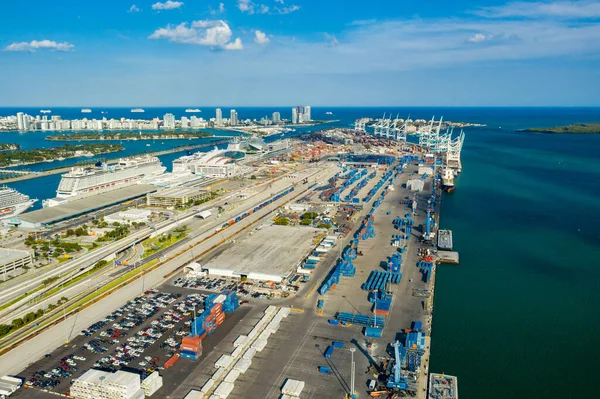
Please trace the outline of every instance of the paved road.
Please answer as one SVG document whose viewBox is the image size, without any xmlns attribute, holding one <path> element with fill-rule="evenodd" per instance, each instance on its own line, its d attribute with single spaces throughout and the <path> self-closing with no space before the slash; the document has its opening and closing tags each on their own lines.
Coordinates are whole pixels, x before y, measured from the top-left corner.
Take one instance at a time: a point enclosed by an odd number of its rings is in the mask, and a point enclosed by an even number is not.
<svg viewBox="0 0 600 399">
<path fill-rule="evenodd" d="M 189 249 L 133 282 L 127 287 L 114 292 L 102 300 L 54 325 L 37 336 L 0 357 L 0 375 L 11 374 L 16 374 L 45 354 L 51 352 L 66 341 L 77 335 L 79 331 L 101 318 L 145 290 L 161 283 L 165 280 L 165 276 L 188 263 L 191 257 L 191 253 Z M 288 201 L 292 198 L 303 194 L 307 191 L 310 184 L 298 186 L 296 191 L 280 199 L 271 206 L 254 213 L 242 221 L 231 226 L 221 234 L 214 235 L 204 241 L 202 237 L 197 237 L 189 244 L 194 246 L 193 251 L 196 256 L 218 245 L 225 239 L 231 237 Z M 334 174 L 333 169 L 328 169 L 314 164 L 312 168 L 296 173 L 299 181 L 308 176 L 310 181 L 327 179 Z M 290 185 L 293 180 L 281 179 L 272 185 L 270 189 L 254 196 L 258 203 L 262 201 L 261 197 L 266 198 Z"/>
</svg>

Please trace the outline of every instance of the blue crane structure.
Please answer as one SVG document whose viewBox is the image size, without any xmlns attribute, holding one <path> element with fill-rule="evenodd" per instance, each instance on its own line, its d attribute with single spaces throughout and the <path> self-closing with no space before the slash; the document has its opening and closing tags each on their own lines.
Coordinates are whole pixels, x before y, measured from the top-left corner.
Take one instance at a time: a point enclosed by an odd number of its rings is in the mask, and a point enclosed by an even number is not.
<svg viewBox="0 0 600 399">
<path fill-rule="evenodd" d="M 393 376 L 390 376 L 387 383 L 387 388 L 398 389 L 407 389 L 408 387 L 407 379 L 402 375 L 401 371 L 401 367 L 402 363 L 400 357 L 400 348 L 402 345 L 399 341 L 395 341 L 392 345 L 394 347 L 395 361 L 393 369 Z"/>
</svg>

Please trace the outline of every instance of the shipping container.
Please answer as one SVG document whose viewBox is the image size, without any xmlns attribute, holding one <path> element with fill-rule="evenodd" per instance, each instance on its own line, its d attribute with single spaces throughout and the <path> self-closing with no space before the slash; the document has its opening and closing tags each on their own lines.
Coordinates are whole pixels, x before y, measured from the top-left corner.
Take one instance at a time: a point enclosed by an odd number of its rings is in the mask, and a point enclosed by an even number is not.
<svg viewBox="0 0 600 399">
<path fill-rule="evenodd" d="M 332 346 L 328 346 L 324 354 L 325 359 L 326 358 L 330 358 L 334 351 L 334 347 Z"/>
<path fill-rule="evenodd" d="M 337 348 L 343 348 L 344 346 L 343 342 L 337 341 L 333 341 L 332 345 Z"/>
<path fill-rule="evenodd" d="M 329 367 L 325 366 L 319 366 L 317 370 L 321 373 L 327 374 L 331 374 L 331 369 Z"/>
<path fill-rule="evenodd" d="M 364 334 L 366 337 L 381 338 L 382 336 L 382 328 L 372 327 L 365 327 L 364 330 Z"/>
<path fill-rule="evenodd" d="M 178 359 L 180 358 L 180 354 L 175 354 L 164 363 L 164 368 L 167 369 L 173 366 Z"/>
</svg>

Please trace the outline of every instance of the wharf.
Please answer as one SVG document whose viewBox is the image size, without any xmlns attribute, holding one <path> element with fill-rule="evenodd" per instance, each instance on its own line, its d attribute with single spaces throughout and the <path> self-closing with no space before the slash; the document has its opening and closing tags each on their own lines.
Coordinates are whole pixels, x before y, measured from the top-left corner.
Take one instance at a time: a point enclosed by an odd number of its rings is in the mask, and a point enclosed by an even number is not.
<svg viewBox="0 0 600 399">
<path fill-rule="evenodd" d="M 453 242 L 452 231 L 450 230 L 439 230 L 438 233 L 438 241 L 437 245 L 439 249 L 452 251 L 453 246 Z"/>
<path fill-rule="evenodd" d="M 459 254 L 458 252 L 450 251 L 443 251 L 439 250 L 441 251 L 437 251 L 437 257 L 438 263 L 449 264 L 459 264 Z"/>
<path fill-rule="evenodd" d="M 143 196 L 150 192 L 156 191 L 156 186 L 148 184 L 140 184 L 132 186 L 118 189 L 105 193 L 85 198 L 72 201 L 65 204 L 33 211 L 19 215 L 17 219 L 29 227 L 34 228 L 38 228 L 45 224 L 49 224 L 59 222 L 113 205 Z"/>
<path fill-rule="evenodd" d="M 443 374 L 431 373 L 429 379 L 429 390 L 428 399 L 458 399 L 457 377 Z"/>
</svg>

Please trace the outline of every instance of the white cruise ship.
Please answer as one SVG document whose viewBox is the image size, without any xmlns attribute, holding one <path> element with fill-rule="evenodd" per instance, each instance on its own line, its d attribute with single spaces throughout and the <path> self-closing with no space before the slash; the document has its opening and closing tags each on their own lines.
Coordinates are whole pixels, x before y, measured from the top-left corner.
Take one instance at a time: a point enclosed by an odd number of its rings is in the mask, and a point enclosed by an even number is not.
<svg viewBox="0 0 600 399">
<path fill-rule="evenodd" d="M 91 113 L 92 111 L 92 110 L 88 108 L 81 109 L 81 112 L 84 113 Z"/>
<path fill-rule="evenodd" d="M 18 192 L 11 188 L 4 186 L 0 186 L 0 219 L 4 219 L 16 216 L 22 213 L 31 207 L 38 199 L 32 199 L 28 196 Z"/>
<path fill-rule="evenodd" d="M 130 110 L 131 113 L 144 113 L 145 111 L 144 109 L 140 108 L 135 108 Z"/>
<path fill-rule="evenodd" d="M 200 109 L 196 108 L 189 108 L 184 111 L 187 113 L 200 113 L 201 111 Z"/>
<path fill-rule="evenodd" d="M 103 193 L 139 183 L 145 178 L 149 178 L 163 174 L 166 169 L 157 157 L 147 156 L 124 158 L 114 165 L 110 165 L 99 163 L 92 167 L 76 167 L 62 176 L 57 192 L 57 197 L 43 201 L 43 207 L 49 207 L 59 205 L 68 200 L 79 199 Z"/>
</svg>

